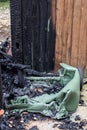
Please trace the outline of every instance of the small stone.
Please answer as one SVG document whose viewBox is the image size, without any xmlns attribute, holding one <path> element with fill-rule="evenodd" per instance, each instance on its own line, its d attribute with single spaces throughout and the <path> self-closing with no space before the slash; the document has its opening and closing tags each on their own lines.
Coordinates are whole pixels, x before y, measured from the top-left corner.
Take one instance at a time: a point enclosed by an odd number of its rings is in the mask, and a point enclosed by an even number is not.
<svg viewBox="0 0 87 130">
<path fill-rule="evenodd" d="M 10 124 L 13 124 L 13 121 L 10 121 Z"/>
<path fill-rule="evenodd" d="M 24 119 L 22 117 L 20 122 L 23 123 L 24 123 Z"/>
<path fill-rule="evenodd" d="M 75 118 L 75 121 L 80 120 L 81 120 L 80 116 L 78 114 Z"/>
<path fill-rule="evenodd" d="M 9 124 L 9 127 L 12 128 L 12 126 L 13 125 Z"/>
<path fill-rule="evenodd" d="M 37 120 L 37 118 L 35 117 L 32 119 Z"/>
</svg>

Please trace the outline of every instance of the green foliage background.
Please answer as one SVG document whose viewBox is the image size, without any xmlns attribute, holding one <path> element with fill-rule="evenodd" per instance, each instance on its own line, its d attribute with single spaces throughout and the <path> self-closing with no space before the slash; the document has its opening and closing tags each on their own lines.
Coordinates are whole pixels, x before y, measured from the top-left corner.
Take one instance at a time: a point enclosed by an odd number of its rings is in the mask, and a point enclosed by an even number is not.
<svg viewBox="0 0 87 130">
<path fill-rule="evenodd" d="M 10 0 L 0 0 L 0 7 L 2 7 L 9 8 L 10 6 Z"/>
<path fill-rule="evenodd" d="M 8 0 L 0 0 L 0 2 L 6 2 L 10 0 Z"/>
</svg>

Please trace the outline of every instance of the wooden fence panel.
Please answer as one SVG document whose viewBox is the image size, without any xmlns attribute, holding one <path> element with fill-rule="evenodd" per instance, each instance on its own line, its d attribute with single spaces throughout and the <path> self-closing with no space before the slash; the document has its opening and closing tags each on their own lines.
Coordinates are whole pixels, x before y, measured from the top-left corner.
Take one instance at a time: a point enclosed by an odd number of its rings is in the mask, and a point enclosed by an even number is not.
<svg viewBox="0 0 87 130">
<path fill-rule="evenodd" d="M 85 0 L 57 0 L 56 7 L 56 37 L 55 54 L 55 68 L 57 68 L 58 69 L 60 61 L 77 67 L 78 66 L 79 66 L 83 67 L 85 73 L 87 73 L 87 39 L 87 1 Z"/>
<path fill-rule="evenodd" d="M 78 49 L 79 47 L 78 56 L 78 65 L 80 65 L 84 68 L 85 72 L 84 70 L 86 76 L 87 74 L 87 0 L 83 0 L 82 2 L 81 17 L 80 32 L 79 36 L 80 34 L 79 39 L 79 46 Z"/>
<path fill-rule="evenodd" d="M 72 39 L 71 43 L 72 41 L 71 55 L 71 64 L 77 66 L 78 64 L 77 65 L 78 61 L 78 51 L 79 47 L 78 49 L 79 45 L 79 40 L 80 36 L 79 38 L 80 34 L 80 30 L 81 18 L 81 0 L 75 0 L 74 3 L 73 17 L 73 21 L 72 34 Z"/>
<path fill-rule="evenodd" d="M 56 47 L 55 45 L 56 50 L 55 51 L 56 55 L 55 59 L 55 63 L 58 67 L 59 62 L 62 62 L 62 42 L 63 44 L 62 39 L 63 34 L 62 36 L 63 32 L 63 26 L 62 26 L 64 21 L 63 17 L 64 19 L 63 15 L 64 17 L 63 10 L 64 4 L 64 0 L 57 0 L 57 4 L 56 15 Z"/>
<path fill-rule="evenodd" d="M 14 58 L 16 62 L 30 65 L 30 67 L 36 70 L 43 71 L 49 71 L 53 69 L 54 68 L 54 64 L 55 38 L 55 29 L 54 25 L 56 25 L 55 22 L 55 11 L 56 0 L 16 0 L 10 0 L 11 6 L 11 27 L 12 45 L 12 50 L 13 58 Z"/>
</svg>

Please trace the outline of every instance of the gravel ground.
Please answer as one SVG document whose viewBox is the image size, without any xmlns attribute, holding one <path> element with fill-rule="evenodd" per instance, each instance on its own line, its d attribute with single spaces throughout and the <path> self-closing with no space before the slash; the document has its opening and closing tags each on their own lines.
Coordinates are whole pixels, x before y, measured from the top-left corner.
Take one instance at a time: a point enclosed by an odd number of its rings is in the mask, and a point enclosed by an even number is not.
<svg viewBox="0 0 87 130">
<path fill-rule="evenodd" d="M 4 7 L 0 7 L 0 41 L 6 41 L 4 40 L 8 37 L 10 37 L 10 12 L 9 8 Z"/>
</svg>

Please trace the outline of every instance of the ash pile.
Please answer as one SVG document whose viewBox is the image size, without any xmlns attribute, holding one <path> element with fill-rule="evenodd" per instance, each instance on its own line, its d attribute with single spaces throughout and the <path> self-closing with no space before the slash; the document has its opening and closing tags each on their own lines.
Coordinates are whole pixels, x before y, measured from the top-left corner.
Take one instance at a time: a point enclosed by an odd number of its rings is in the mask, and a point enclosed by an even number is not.
<svg viewBox="0 0 87 130">
<path fill-rule="evenodd" d="M 31 69 L 29 65 L 25 65 L 16 63 L 11 55 L 6 54 L 9 50 L 10 46 L 8 40 L 4 43 L 0 44 L 1 45 L 0 50 L 0 59 L 1 73 L 0 75 L 2 82 L 0 82 L 0 87 L 2 87 L 2 91 L 0 91 L 0 99 L 2 104 L 0 104 L 0 109 L 4 108 L 5 110 L 5 104 L 10 104 L 11 102 L 11 100 L 15 100 L 18 96 L 22 96 L 26 95 L 30 98 L 32 98 L 36 96 L 39 96 L 46 93 L 49 94 L 58 92 L 64 87 L 61 83 L 54 81 L 45 82 L 44 80 L 37 82 L 32 79 L 31 81 L 29 78 L 29 77 L 34 76 L 40 78 L 42 77 L 43 79 L 49 77 L 49 78 L 53 77 L 57 77 L 59 76 L 59 72 L 55 73 L 51 73 L 41 72 Z M 6 129 L 7 130 L 25 130 L 25 124 L 30 121 L 33 120 L 33 121 L 38 120 L 47 120 L 48 118 L 40 114 L 24 112 L 20 113 L 19 112 L 7 111 L 3 117 L 0 117 L 0 129 L 2 130 Z M 68 130 L 75 129 L 75 130 L 79 129 L 84 130 L 84 126 L 87 125 L 87 123 L 85 119 L 84 121 L 78 116 L 76 116 L 75 121 L 79 120 L 79 123 L 71 121 L 72 120 L 68 117 L 67 119 L 64 119 L 60 125 L 58 124 L 54 125 L 54 128 L 64 129 Z M 39 129 L 36 127 L 32 127 L 33 130 L 35 128 Z M 80 103 L 81 105 L 81 102 Z"/>
</svg>

